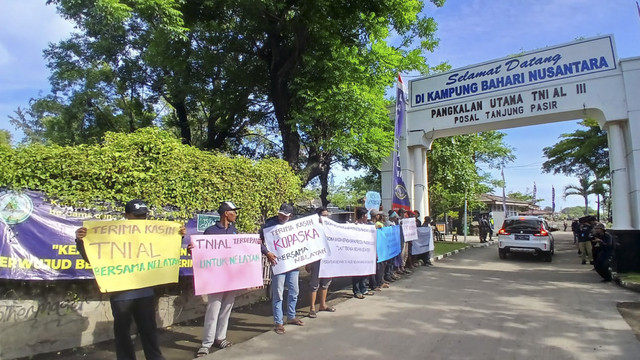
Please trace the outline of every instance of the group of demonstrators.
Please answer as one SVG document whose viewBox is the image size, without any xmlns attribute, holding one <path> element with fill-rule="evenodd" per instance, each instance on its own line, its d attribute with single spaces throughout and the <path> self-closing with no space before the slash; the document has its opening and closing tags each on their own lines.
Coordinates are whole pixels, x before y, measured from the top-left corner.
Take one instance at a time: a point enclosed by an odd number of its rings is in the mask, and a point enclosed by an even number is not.
<svg viewBox="0 0 640 360">
<path fill-rule="evenodd" d="M 190 235 L 188 249 L 192 258 L 195 295 L 208 295 L 202 342 L 195 357 L 207 356 L 212 346 L 223 349 L 233 344 L 226 339 L 229 320 L 237 291 L 263 285 L 262 256 L 271 264 L 272 309 L 275 333 L 285 334 L 285 324 L 303 326 L 304 322 L 295 314 L 299 291 L 299 268 L 305 268 L 309 274 L 311 292 L 308 318 L 316 318 L 319 312 L 335 312 L 335 308 L 327 304 L 327 293 L 333 277 L 352 277 L 354 297 L 361 299 L 389 287 L 390 283 L 411 272 L 411 267 L 431 264 L 429 253 L 434 247 L 429 220 L 422 226 L 419 213 L 400 210 L 384 214 L 377 210 L 357 209 L 354 223 L 338 223 L 330 219 L 325 208 L 318 209 L 317 213 L 292 220 L 294 208 L 286 203 L 281 205 L 276 216 L 267 219 L 258 234 L 239 234 L 234 224 L 240 209 L 233 202 L 225 201 L 218 208 L 219 220 L 201 233 Z M 76 232 L 76 247 L 86 262 L 90 262 L 101 291 L 109 294 L 113 316 L 117 359 L 136 359 L 130 334 L 131 323 L 135 321 L 146 359 L 164 360 L 157 341 L 153 286 L 177 281 L 180 262 L 180 248 L 187 229 L 179 223 L 147 220 L 148 207 L 142 200 L 132 200 L 125 205 L 125 221 L 87 221 Z"/>
</svg>

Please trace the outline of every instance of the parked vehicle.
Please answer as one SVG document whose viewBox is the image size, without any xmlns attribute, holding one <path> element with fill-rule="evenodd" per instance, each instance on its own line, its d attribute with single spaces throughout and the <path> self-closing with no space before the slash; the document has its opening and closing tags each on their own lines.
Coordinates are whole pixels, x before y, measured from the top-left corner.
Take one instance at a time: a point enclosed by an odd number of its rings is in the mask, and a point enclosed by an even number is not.
<svg viewBox="0 0 640 360">
<path fill-rule="evenodd" d="M 498 251 L 500 259 L 506 259 L 508 253 L 528 253 L 536 256 L 541 255 L 546 262 L 551 262 L 554 251 L 554 239 L 551 232 L 557 229 L 550 227 L 546 220 L 540 217 L 534 216 L 512 216 L 505 219 L 501 228 L 498 232 Z"/>
</svg>

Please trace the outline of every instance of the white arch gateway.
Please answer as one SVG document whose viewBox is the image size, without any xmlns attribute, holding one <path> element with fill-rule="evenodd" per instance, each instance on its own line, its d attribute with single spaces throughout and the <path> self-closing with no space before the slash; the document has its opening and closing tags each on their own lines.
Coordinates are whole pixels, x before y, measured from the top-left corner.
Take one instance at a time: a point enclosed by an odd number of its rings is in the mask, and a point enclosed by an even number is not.
<svg viewBox="0 0 640 360">
<path fill-rule="evenodd" d="M 414 80 L 409 83 L 409 105 L 407 109 L 406 128 L 400 141 L 400 156 L 403 176 L 412 205 L 423 214 L 429 214 L 426 152 L 436 138 L 469 133 L 586 118 L 596 119 L 602 129 L 607 130 L 610 158 L 613 228 L 622 232 L 629 230 L 637 237 L 640 229 L 640 94 L 640 57 L 617 60 L 613 35 L 608 35 L 571 42 L 462 68 L 439 74 Z M 391 208 L 392 172 L 389 160 L 383 164 L 382 179 L 382 203 L 386 209 Z"/>
</svg>

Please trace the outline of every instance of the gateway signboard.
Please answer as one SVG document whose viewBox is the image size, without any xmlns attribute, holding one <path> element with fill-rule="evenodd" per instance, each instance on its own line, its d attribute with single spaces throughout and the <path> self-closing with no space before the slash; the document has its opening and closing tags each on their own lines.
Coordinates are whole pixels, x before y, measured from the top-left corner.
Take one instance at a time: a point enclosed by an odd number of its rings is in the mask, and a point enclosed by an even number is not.
<svg viewBox="0 0 640 360">
<path fill-rule="evenodd" d="M 494 93 L 505 90 L 518 89 L 535 85 L 542 85 L 562 80 L 567 81 L 572 78 L 579 78 L 612 71 L 617 69 L 617 64 L 612 35 L 575 42 L 560 46 L 552 47 L 452 71 L 421 79 L 414 80 L 410 84 L 411 93 L 410 108 L 429 107 L 449 102 L 453 102 L 476 96 Z M 477 106 L 472 103 L 470 107 Z"/>
</svg>

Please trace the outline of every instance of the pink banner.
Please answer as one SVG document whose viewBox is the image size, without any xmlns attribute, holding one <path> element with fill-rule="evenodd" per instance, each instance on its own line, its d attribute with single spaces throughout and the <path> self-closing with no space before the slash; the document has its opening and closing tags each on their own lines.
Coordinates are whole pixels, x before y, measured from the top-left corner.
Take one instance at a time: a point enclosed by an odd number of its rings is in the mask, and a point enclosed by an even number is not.
<svg viewBox="0 0 640 360">
<path fill-rule="evenodd" d="M 262 267 L 262 257 L 260 249 L 261 238 L 256 234 L 226 234 L 222 235 L 191 235 L 191 243 L 195 246 L 192 250 L 195 295 L 216 293 L 262 286 L 263 282 Z"/>
</svg>

